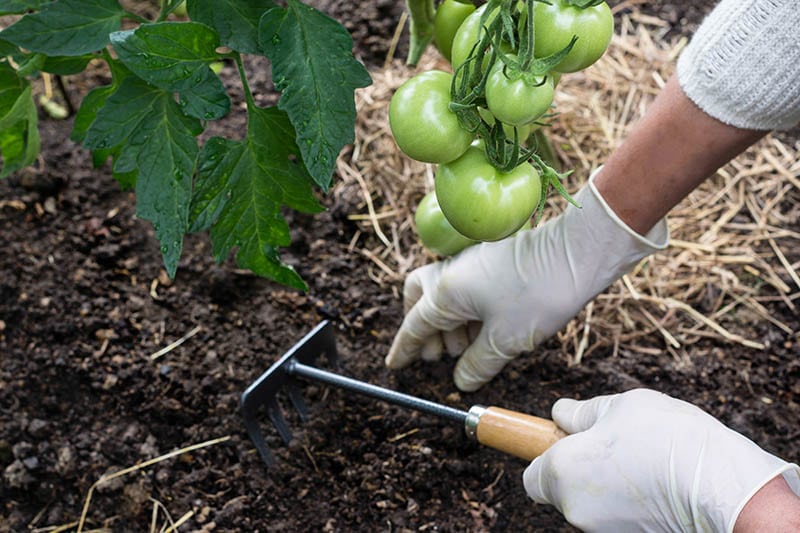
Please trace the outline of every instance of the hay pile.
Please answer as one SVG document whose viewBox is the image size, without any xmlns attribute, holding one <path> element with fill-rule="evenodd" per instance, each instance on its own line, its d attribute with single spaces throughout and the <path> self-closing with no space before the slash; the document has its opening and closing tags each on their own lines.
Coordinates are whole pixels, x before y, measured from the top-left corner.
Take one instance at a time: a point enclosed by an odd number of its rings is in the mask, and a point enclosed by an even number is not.
<svg viewBox="0 0 800 533">
<path fill-rule="evenodd" d="M 778 317 L 796 315 L 800 299 L 800 162 L 797 158 L 799 143 L 769 136 L 709 179 L 670 213 L 671 247 L 645 261 L 592 302 L 558 335 L 565 359 L 574 365 L 597 349 L 650 354 L 671 353 L 679 364 L 689 362 L 688 347 L 710 336 L 726 344 L 766 350 L 762 325 L 795 335 L 796 324 L 786 323 Z M 405 66 L 400 59 L 389 59 L 384 69 L 372 73 L 375 84 L 358 92 L 357 140 L 351 152 L 340 158 L 338 169 L 341 179 L 333 192 L 357 208 L 349 215 L 361 228 L 349 246 L 352 252 L 365 255 L 372 261 L 371 278 L 399 295 L 404 277 L 413 269 L 436 259 L 417 243 L 412 214 L 423 194 L 433 188 L 434 167 L 413 161 L 399 152 L 391 136 L 386 113 L 393 90 L 418 71 L 433 68 L 448 69 L 436 52 L 430 49 L 416 70 Z M 573 193 L 623 139 L 633 121 L 640 117 L 671 73 L 686 39 L 665 42 L 666 23 L 637 13 L 617 17 L 617 32 L 606 55 L 586 72 L 563 76 L 555 101 L 559 115 L 549 135 L 565 169 L 575 169 L 566 184 Z M 566 203 L 556 194 L 550 195 L 545 217 L 553 217 L 564 210 Z"/>
</svg>

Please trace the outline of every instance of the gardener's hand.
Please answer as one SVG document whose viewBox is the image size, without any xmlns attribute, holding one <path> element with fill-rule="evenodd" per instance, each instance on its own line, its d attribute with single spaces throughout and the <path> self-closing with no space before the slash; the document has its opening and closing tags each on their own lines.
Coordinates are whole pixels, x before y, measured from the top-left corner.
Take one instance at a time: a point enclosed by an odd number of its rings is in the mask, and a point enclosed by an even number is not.
<svg viewBox="0 0 800 533">
<path fill-rule="evenodd" d="M 412 272 L 405 282 L 404 297 L 406 316 L 386 359 L 387 366 L 400 369 L 418 358 L 437 359 L 443 350 L 460 357 L 453 377 L 457 387 L 465 391 L 474 391 L 489 381 L 513 358 L 523 352 L 532 350 L 536 345 L 562 328 L 590 300 L 631 269 L 640 259 L 667 245 L 668 233 L 665 220 L 660 220 L 644 237 L 634 232 L 612 212 L 591 181 L 574 198 L 583 208 L 568 207 L 562 215 L 537 228 L 496 243 L 486 243 L 468 248 L 453 258 L 425 266 Z M 478 336 L 469 335 L 467 326 L 480 325 Z"/>
<path fill-rule="evenodd" d="M 771 514 L 779 520 L 800 516 L 800 499 L 790 493 L 800 494 L 800 468 L 768 453 L 695 406 L 651 390 L 639 389 L 621 394 L 597 397 L 588 401 L 558 400 L 551 411 L 554 421 L 571 435 L 558 442 L 531 463 L 524 474 L 524 485 L 530 497 L 538 503 L 549 503 L 558 508 L 570 523 L 586 531 L 698 531 L 731 532 L 745 504 L 764 486 L 777 481 L 789 495 L 781 512 Z M 762 522 L 761 531 L 775 531 Z"/>
</svg>

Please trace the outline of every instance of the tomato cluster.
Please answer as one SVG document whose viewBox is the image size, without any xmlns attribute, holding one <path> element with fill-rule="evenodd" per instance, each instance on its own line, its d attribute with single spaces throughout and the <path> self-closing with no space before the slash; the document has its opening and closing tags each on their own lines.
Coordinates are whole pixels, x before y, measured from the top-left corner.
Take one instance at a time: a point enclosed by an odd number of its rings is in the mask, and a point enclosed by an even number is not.
<svg viewBox="0 0 800 533">
<path fill-rule="evenodd" d="M 435 70 L 424 71 L 407 80 L 393 95 L 389 109 L 390 127 L 399 148 L 411 158 L 436 165 L 435 192 L 427 193 L 417 208 L 415 219 L 419 239 L 431 251 L 442 256 L 451 255 L 476 242 L 501 240 L 528 224 L 536 211 L 540 211 L 550 185 L 571 200 L 559 181 L 565 174 L 559 174 L 541 154 L 542 130 L 552 115 L 555 88 L 561 76 L 587 68 L 602 56 L 609 44 L 614 28 L 612 13 L 604 0 L 489 0 L 478 8 L 466 0 L 443 0 L 433 9 L 412 9 L 413 13 L 433 13 L 433 41 L 443 57 L 451 63 L 453 71 Z M 413 2 L 433 4 L 433 0 L 407 0 Z M 412 21 L 412 28 L 425 26 Z"/>
</svg>

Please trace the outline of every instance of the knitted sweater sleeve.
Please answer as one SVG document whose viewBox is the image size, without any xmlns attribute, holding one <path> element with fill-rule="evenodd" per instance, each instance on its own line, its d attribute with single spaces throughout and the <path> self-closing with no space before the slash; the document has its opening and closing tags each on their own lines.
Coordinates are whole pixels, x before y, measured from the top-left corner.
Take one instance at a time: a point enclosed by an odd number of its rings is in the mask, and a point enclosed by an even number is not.
<svg viewBox="0 0 800 533">
<path fill-rule="evenodd" d="M 709 115 L 725 123 L 739 128 L 761 130 L 786 130 L 800 122 L 800 4 L 795 0 L 722 0 L 706 18 L 679 59 L 677 65 L 678 80 L 683 90 L 690 99 Z"/>
</svg>

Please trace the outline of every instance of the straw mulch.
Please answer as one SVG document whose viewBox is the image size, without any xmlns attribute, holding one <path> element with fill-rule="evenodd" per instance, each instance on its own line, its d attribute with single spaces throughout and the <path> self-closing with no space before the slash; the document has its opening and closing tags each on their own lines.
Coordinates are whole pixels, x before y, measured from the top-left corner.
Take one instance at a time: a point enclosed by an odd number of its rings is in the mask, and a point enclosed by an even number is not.
<svg viewBox="0 0 800 533">
<path fill-rule="evenodd" d="M 670 213 L 671 247 L 645 261 L 592 302 L 558 335 L 564 356 L 570 364 L 576 364 L 596 350 L 651 354 L 670 352 L 678 364 L 690 364 L 691 346 L 708 337 L 726 345 L 768 350 L 769 342 L 763 338 L 764 327 L 777 328 L 797 339 L 796 321 L 780 317 L 796 317 L 800 294 L 800 163 L 797 158 L 799 142 L 769 136 L 722 169 Z M 373 72 L 373 85 L 357 93 L 358 118 L 356 144 L 339 161 L 340 181 L 332 193 L 353 208 L 349 215 L 360 227 L 349 249 L 372 260 L 371 278 L 399 295 L 404 277 L 413 269 L 436 259 L 417 243 L 412 212 L 425 192 L 432 188 L 435 167 L 413 161 L 399 152 L 391 137 L 386 113 L 393 90 L 417 71 L 433 68 L 449 69 L 434 50 L 429 50 L 416 70 L 405 66 L 400 59 L 387 60 L 385 68 Z M 606 55 L 588 71 L 563 77 L 556 96 L 557 117 L 550 136 L 565 169 L 575 169 L 566 186 L 574 193 L 593 170 L 605 160 L 670 76 L 685 39 L 665 41 L 666 23 L 640 14 L 617 16 L 617 33 Z M 545 217 L 553 217 L 565 209 L 565 202 L 554 193 L 549 200 Z"/>
</svg>

